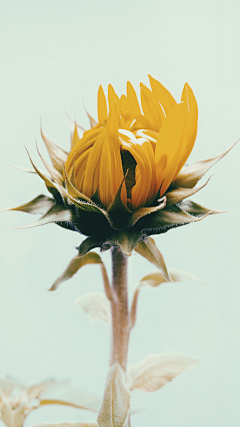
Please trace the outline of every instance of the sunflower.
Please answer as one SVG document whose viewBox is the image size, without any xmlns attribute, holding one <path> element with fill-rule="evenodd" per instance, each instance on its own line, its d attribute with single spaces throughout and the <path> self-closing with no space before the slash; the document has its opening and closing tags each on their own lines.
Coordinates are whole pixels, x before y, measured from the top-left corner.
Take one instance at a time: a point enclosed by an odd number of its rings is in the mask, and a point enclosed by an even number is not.
<svg viewBox="0 0 240 427">
<path fill-rule="evenodd" d="M 140 84 L 141 106 L 131 82 L 127 82 L 127 93 L 119 98 L 110 84 L 108 88 L 108 103 L 101 85 L 98 91 L 98 123 L 89 115 L 91 129 L 85 131 L 79 137 L 79 127 L 75 122 L 75 128 L 71 138 L 71 145 L 69 153 L 47 139 L 42 132 L 42 136 L 50 157 L 52 165 L 46 162 L 39 154 L 49 174 L 42 173 L 31 160 L 34 170 L 44 182 L 52 197 L 40 195 L 29 202 L 13 209 L 30 213 L 41 213 L 42 217 L 30 227 L 52 223 L 81 233 L 89 237 L 79 246 L 79 253 L 83 255 L 96 246 L 105 249 L 116 246 L 129 255 L 139 242 L 151 235 L 165 232 L 170 229 L 203 219 L 208 215 L 217 212 L 186 199 L 201 189 L 204 185 L 196 188 L 197 183 L 208 170 L 226 154 L 229 150 L 214 158 L 184 166 L 193 148 L 197 134 L 198 112 L 197 103 L 191 87 L 186 83 L 182 91 L 181 102 L 177 103 L 171 94 L 160 82 L 149 76 L 151 89 Z"/>
</svg>

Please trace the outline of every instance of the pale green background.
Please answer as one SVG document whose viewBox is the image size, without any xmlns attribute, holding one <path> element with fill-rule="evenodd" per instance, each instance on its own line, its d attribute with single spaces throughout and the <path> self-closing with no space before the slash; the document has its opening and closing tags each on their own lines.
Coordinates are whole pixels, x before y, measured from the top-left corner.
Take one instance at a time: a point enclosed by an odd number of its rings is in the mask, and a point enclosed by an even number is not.
<svg viewBox="0 0 240 427">
<path fill-rule="evenodd" d="M 40 137 L 40 115 L 46 135 L 68 150 L 70 130 L 67 112 L 83 126 L 89 126 L 83 105 L 96 117 L 96 100 L 99 83 L 105 87 L 111 82 L 118 94 L 124 93 L 127 79 L 138 89 L 140 81 L 148 85 L 147 73 L 151 74 L 167 86 L 179 102 L 184 82 L 190 83 L 197 98 L 199 109 L 199 133 L 190 161 L 194 161 L 215 156 L 233 144 L 240 136 L 240 28 L 239 24 L 240 4 L 238 0 L 182 1 L 113 1 L 108 0 L 22 1 L 1 1 L 0 30 L 1 47 L 0 58 L 0 129 L 1 157 L 15 164 L 30 167 L 23 143 L 27 145 L 36 163 L 40 165 L 35 146 L 36 137 L 42 153 L 47 155 Z M 239 143 L 208 175 L 214 174 L 209 184 L 193 199 L 209 207 L 232 212 L 208 218 L 201 222 L 174 230 L 155 239 L 168 265 L 195 273 L 209 283 L 211 287 L 195 282 L 165 285 L 156 290 L 144 289 L 140 295 L 137 324 L 132 334 L 129 361 L 136 362 L 149 353 L 176 350 L 205 359 L 198 367 L 190 370 L 154 394 L 133 393 L 133 407 L 146 409 L 133 417 L 132 427 L 240 427 L 239 395 L 240 309 L 239 270 L 239 178 L 240 148 Z M 0 375 L 9 374 L 27 383 L 40 381 L 51 375 L 59 379 L 71 378 L 75 384 L 98 393 L 103 390 L 109 360 L 109 332 L 106 324 L 88 322 L 88 317 L 74 306 L 74 299 L 88 291 L 102 291 L 99 266 L 86 267 L 73 279 L 51 294 L 46 291 L 76 253 L 75 247 L 80 243 L 82 237 L 53 225 L 26 230 L 9 229 L 33 222 L 36 218 L 24 214 L 3 212 L 1 216 Z M 38 177 L 22 173 L 1 162 L 1 209 L 26 202 L 38 194 L 46 193 L 44 186 Z M 78 420 L 95 417 L 74 409 L 53 407 L 38 410 L 27 419 L 26 427 L 46 419 L 53 421 Z M 152 267 L 137 255 L 130 258 L 129 275 L 131 290 Z M 103 254 L 109 267 L 109 254 Z"/>
</svg>

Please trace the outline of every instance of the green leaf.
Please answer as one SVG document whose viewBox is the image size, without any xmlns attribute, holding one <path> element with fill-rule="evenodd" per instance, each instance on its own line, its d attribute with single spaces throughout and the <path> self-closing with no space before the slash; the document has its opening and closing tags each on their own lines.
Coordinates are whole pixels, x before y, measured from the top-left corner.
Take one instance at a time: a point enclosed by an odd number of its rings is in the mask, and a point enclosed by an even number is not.
<svg viewBox="0 0 240 427">
<path fill-rule="evenodd" d="M 183 188 L 193 188 L 206 172 L 220 160 L 231 150 L 238 141 L 232 145 L 229 149 L 217 156 L 213 158 L 202 161 L 197 162 L 183 168 L 178 175 L 176 179 L 172 185 L 172 188 L 182 187 Z"/>
<path fill-rule="evenodd" d="M 123 371 L 119 364 L 117 363 L 110 368 L 107 378 L 105 390 L 102 405 L 98 415 L 98 423 L 99 427 L 124 427 L 130 410 L 130 393 L 125 384 L 124 375 Z"/>
<path fill-rule="evenodd" d="M 150 262 L 156 266 L 163 274 L 167 281 L 171 281 L 164 259 L 161 253 L 158 249 L 153 238 L 149 237 L 143 241 L 139 242 L 137 246 L 135 247 L 135 251 L 145 258 Z"/>
<path fill-rule="evenodd" d="M 35 227 L 45 225 L 50 223 L 67 222 L 71 222 L 72 220 L 72 214 L 70 210 L 69 209 L 65 209 L 63 206 L 59 205 L 53 205 L 52 208 L 37 221 L 29 225 L 21 227 L 18 227 L 18 229 L 23 229 Z"/>
<path fill-rule="evenodd" d="M 101 258 L 97 253 L 93 252 L 90 252 L 83 256 L 78 256 L 72 259 L 66 269 L 63 273 L 54 283 L 50 289 L 50 291 L 56 290 L 59 285 L 63 282 L 70 279 L 71 278 L 76 274 L 79 269 L 86 265 L 91 264 L 101 264 L 102 262 Z"/>
<path fill-rule="evenodd" d="M 144 235 L 141 231 L 136 231 L 129 229 L 131 230 L 123 231 L 119 231 L 111 234 L 105 242 L 103 242 L 101 247 L 104 249 L 108 249 L 112 246 L 116 246 L 117 247 L 127 256 L 129 256 Z"/>
<path fill-rule="evenodd" d="M 41 135 L 48 151 L 53 167 L 62 175 L 63 171 L 63 163 L 67 162 L 68 155 L 69 154 L 56 144 L 48 140 L 43 133 L 41 127 Z"/>
<path fill-rule="evenodd" d="M 54 204 L 55 206 L 55 201 L 51 198 L 48 197 L 44 195 L 40 195 L 38 196 L 27 203 L 14 208 L 9 209 L 9 210 L 14 211 L 20 211 L 33 214 L 43 214 L 47 212 Z"/>
</svg>

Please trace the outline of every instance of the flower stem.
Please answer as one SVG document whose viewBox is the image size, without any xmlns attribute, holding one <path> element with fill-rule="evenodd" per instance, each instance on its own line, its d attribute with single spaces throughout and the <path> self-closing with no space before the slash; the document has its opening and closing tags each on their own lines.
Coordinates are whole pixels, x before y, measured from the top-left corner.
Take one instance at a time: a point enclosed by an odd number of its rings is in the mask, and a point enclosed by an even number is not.
<svg viewBox="0 0 240 427">
<path fill-rule="evenodd" d="M 112 320 L 112 351 L 110 364 L 119 363 L 124 371 L 126 371 L 127 360 L 130 328 L 128 301 L 127 276 L 127 265 L 128 257 L 122 253 L 119 249 L 115 247 L 111 249 L 112 261 L 112 298 L 111 302 Z"/>
</svg>

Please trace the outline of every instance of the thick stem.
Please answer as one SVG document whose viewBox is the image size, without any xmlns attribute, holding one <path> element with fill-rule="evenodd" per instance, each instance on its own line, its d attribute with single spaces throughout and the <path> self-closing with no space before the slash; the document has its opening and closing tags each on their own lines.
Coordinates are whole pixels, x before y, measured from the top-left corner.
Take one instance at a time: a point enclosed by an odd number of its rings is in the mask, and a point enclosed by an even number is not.
<svg viewBox="0 0 240 427">
<path fill-rule="evenodd" d="M 121 365 L 122 369 L 126 371 L 130 326 L 129 317 L 128 300 L 127 277 L 127 264 L 128 258 L 117 248 L 111 248 L 112 260 L 112 293 L 113 293 L 111 302 L 112 318 L 112 346 L 111 365 L 117 362 Z"/>
</svg>

